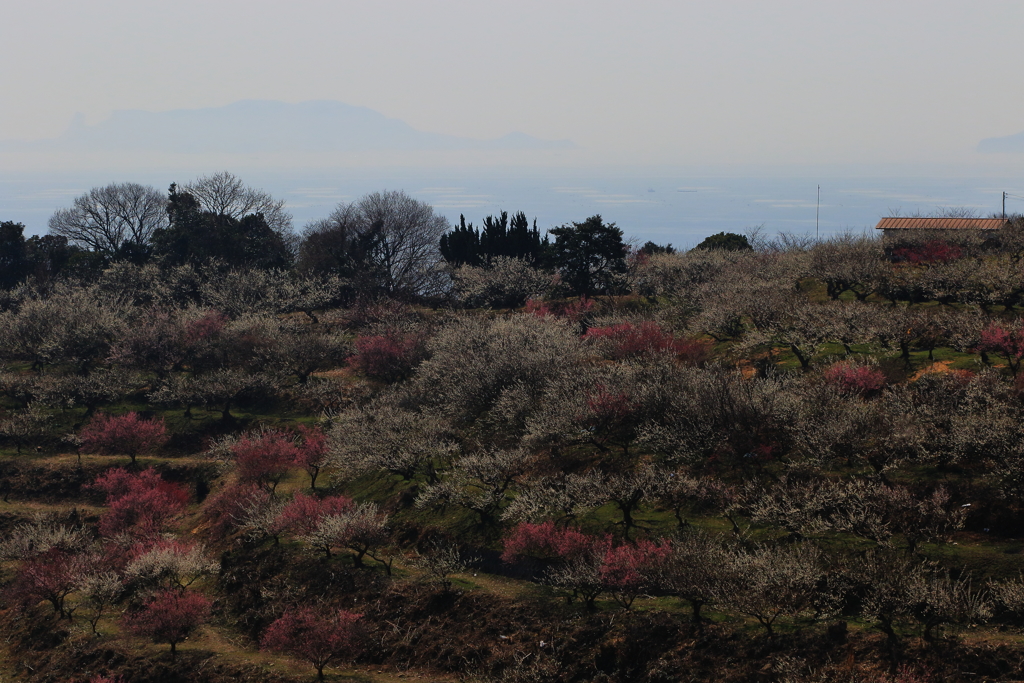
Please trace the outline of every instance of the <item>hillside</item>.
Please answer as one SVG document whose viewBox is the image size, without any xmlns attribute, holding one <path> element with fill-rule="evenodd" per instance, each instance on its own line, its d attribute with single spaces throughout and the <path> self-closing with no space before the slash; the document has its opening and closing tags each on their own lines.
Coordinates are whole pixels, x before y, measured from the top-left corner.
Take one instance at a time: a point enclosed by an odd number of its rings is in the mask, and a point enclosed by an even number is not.
<svg viewBox="0 0 1024 683">
<path fill-rule="evenodd" d="M 853 234 L 817 241 L 787 235 L 680 253 L 648 244 L 602 274 L 501 256 L 446 266 L 425 295 L 367 296 L 358 281 L 281 269 L 115 261 L 87 277 L 31 278 L 0 292 L 0 681 L 305 681 L 545 681 L 1015 681 L 1024 669 L 1024 323 L 1024 241 L 1017 223 L 995 236 L 933 235 L 896 244 Z"/>
</svg>

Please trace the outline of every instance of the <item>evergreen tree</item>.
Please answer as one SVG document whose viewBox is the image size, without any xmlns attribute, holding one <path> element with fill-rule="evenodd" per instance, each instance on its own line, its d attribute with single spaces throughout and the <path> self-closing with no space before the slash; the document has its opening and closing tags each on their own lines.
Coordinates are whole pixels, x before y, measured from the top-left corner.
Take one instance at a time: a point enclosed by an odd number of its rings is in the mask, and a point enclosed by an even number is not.
<svg viewBox="0 0 1024 683">
<path fill-rule="evenodd" d="M 460 216 L 460 225 L 441 237 L 441 252 L 447 262 L 454 266 L 467 264 L 477 266 L 489 264 L 492 258 L 499 256 L 523 259 L 535 265 L 542 261 L 548 244 L 546 236 L 542 241 L 535 219 L 532 229 L 524 212 L 518 212 L 510 218 L 508 212 L 503 211 L 497 216 L 487 216 L 483 221 L 482 229 L 474 229 L 472 223 L 467 225 L 464 216 Z"/>
<path fill-rule="evenodd" d="M 2 221 L 0 225 L 0 288 L 9 289 L 17 285 L 27 275 L 29 264 L 26 243 L 23 233 L 25 225 L 11 221 Z"/>
<path fill-rule="evenodd" d="M 557 238 L 552 248 L 554 265 L 559 269 L 563 280 L 577 294 L 585 297 L 593 294 L 608 293 L 613 289 L 615 276 L 626 272 L 627 267 L 625 261 L 626 247 L 622 240 L 623 232 L 613 223 L 605 224 L 600 215 L 595 215 L 580 223 L 574 223 L 555 228 L 549 232 Z"/>
</svg>

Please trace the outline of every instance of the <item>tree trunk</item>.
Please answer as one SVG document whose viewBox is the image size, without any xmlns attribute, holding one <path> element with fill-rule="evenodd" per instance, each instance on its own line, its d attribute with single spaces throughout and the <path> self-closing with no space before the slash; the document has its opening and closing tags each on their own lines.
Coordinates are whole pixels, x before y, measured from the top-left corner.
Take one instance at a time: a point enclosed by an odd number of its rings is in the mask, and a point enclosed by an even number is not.
<svg viewBox="0 0 1024 683">
<path fill-rule="evenodd" d="M 795 344 L 791 344 L 791 350 L 797 358 L 801 365 L 801 369 L 806 372 L 810 370 L 810 359 L 805 357 L 805 356 Z"/>
<path fill-rule="evenodd" d="M 702 623 L 701 610 L 705 603 L 706 602 L 702 600 L 690 599 L 692 610 L 692 624 L 698 625 Z"/>
</svg>

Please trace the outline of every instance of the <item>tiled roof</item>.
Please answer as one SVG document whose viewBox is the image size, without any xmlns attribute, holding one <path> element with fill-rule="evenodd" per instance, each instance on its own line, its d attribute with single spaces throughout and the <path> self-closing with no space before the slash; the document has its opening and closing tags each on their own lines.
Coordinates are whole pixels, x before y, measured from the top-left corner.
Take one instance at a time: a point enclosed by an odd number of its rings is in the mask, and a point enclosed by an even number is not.
<svg viewBox="0 0 1024 683">
<path fill-rule="evenodd" d="M 1007 220 L 1000 218 L 922 218 L 900 217 L 884 217 L 876 224 L 876 229 L 959 230 L 998 230 L 1006 226 Z"/>
</svg>

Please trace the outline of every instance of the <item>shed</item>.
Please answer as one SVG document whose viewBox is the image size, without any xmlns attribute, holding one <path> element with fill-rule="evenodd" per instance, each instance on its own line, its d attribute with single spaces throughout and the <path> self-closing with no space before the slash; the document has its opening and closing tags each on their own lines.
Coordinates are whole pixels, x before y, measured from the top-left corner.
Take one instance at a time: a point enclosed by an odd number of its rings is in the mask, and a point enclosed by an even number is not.
<svg viewBox="0 0 1024 683">
<path fill-rule="evenodd" d="M 883 230 L 884 237 L 909 237 L 916 234 L 926 234 L 930 232 L 957 231 L 989 231 L 1000 230 L 1008 226 L 1008 220 L 1001 218 L 928 218 L 906 217 L 884 217 L 876 224 L 876 229 Z"/>
</svg>

